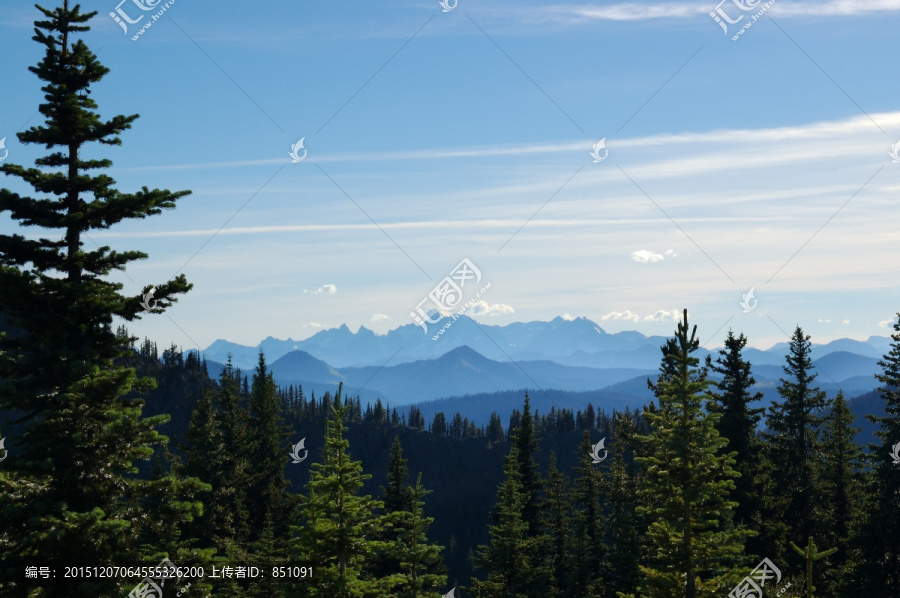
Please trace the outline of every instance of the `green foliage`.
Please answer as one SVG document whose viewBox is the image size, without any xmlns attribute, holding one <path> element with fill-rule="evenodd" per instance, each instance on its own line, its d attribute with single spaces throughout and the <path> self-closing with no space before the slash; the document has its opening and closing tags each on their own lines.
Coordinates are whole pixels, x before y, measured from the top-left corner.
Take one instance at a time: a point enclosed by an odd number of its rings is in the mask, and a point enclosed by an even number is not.
<svg viewBox="0 0 900 598">
<path fill-rule="evenodd" d="M 401 580 L 397 587 L 397 598 L 436 597 L 448 580 L 444 573 L 441 555 L 442 547 L 438 545 L 429 543 L 426 533 L 434 518 L 424 516 L 424 499 L 430 492 L 421 485 L 421 473 L 415 484 L 410 490 L 411 505 L 408 510 L 395 512 L 392 523 L 398 537 L 392 546 L 400 563 Z"/>
<path fill-rule="evenodd" d="M 882 370 L 876 377 L 880 385 L 878 391 L 884 403 L 884 416 L 866 416 L 872 422 L 878 424 L 875 434 L 879 443 L 869 445 L 869 465 L 872 470 L 872 480 L 867 493 L 866 515 L 864 524 L 855 538 L 854 546 L 858 556 L 856 564 L 856 581 L 858 590 L 869 596 L 884 598 L 900 595 L 900 545 L 897 540 L 900 536 L 900 465 L 894 463 L 892 453 L 900 441 L 900 313 L 893 326 L 892 341 L 889 351 L 878 363 Z"/>
<path fill-rule="evenodd" d="M 734 469 L 739 475 L 734 481 L 735 486 L 728 496 L 736 504 L 734 518 L 735 523 L 755 530 L 764 525 L 761 499 L 764 495 L 765 469 L 760 463 L 762 446 L 757 431 L 763 408 L 751 408 L 749 404 L 762 400 L 762 393 L 751 393 L 750 388 L 756 383 L 751 373 L 751 364 L 743 358 L 742 352 L 748 342 L 743 333 L 736 337 L 730 329 L 723 345 L 715 361 L 708 355 L 705 364 L 710 371 L 720 374 L 722 378 L 710 394 L 713 400 L 708 403 L 709 412 L 722 414 L 716 425 L 718 432 L 728 443 L 722 448 L 723 454 L 733 453 L 735 458 Z M 751 554 L 760 554 L 770 547 L 755 541 L 755 537 L 749 537 L 746 550 Z"/>
<path fill-rule="evenodd" d="M 768 411 L 765 453 L 772 468 L 772 476 L 775 483 L 772 489 L 775 500 L 771 503 L 775 509 L 765 515 L 769 520 L 787 522 L 787 540 L 798 543 L 817 533 L 824 513 L 821 500 L 820 463 L 822 452 L 821 436 L 822 416 L 818 413 L 827 406 L 826 394 L 813 384 L 816 376 L 810 355 L 811 347 L 809 337 L 797 326 L 791 340 L 784 370 L 787 377 L 782 379 L 777 391 L 782 399 L 772 404 Z"/>
<path fill-rule="evenodd" d="M 189 193 L 144 188 L 136 193 L 120 193 L 111 177 L 92 172 L 112 166 L 111 160 L 84 158 L 96 145 L 120 145 L 119 134 L 130 128 L 137 115 L 101 119 L 90 92 L 108 71 L 77 35 L 90 30 L 86 23 L 95 16 L 64 0 L 54 11 L 38 7 L 44 18 L 36 22 L 34 40 L 44 46 L 44 58 L 31 70 L 44 84 L 45 102 L 38 106 L 44 122 L 16 135 L 21 143 L 41 145 L 53 151 L 36 161 L 36 169 L 5 162 L 0 171 L 32 187 L 37 198 L 0 188 L 0 213 L 24 227 L 41 227 L 41 238 L 28 238 L 20 234 L 0 234 L 0 302 L 2 317 L 11 332 L 0 339 L 0 410 L 17 410 L 26 432 L 16 440 L 16 456 L 6 459 L 0 485 L 0 559 L 3 578 L 27 564 L 71 562 L 73 554 L 86 563 L 145 562 L 158 557 L 162 546 L 174 544 L 176 537 L 158 525 L 164 521 L 176 527 L 191 520 L 201 509 L 193 497 L 200 488 L 198 482 L 167 474 L 151 479 L 135 477 L 136 462 L 149 460 L 168 440 L 156 430 L 168 416 L 142 417 L 142 400 L 128 397 L 151 390 L 155 382 L 137 378 L 134 370 L 116 364 L 128 350 L 112 330 L 113 317 L 130 321 L 141 316 L 141 297 L 121 295 L 122 284 L 107 281 L 107 276 L 148 255 L 137 251 L 116 252 L 105 246 L 89 250 L 84 247 L 88 234 L 127 221 L 159 214 Z M 120 581 L 91 579 L 43 590 L 42 596 L 121 595 L 124 585 Z M 160 313 L 191 287 L 182 275 L 157 287 L 153 312 Z M 1 591 L 22 594 L 22 589 L 10 582 Z"/>
<path fill-rule="evenodd" d="M 747 532 L 731 523 L 735 503 L 727 499 L 734 486 L 733 455 L 722 454 L 721 450 L 727 442 L 715 429 L 720 415 L 705 412 L 703 408 L 704 395 L 709 385 L 705 370 L 697 369 L 698 359 L 691 354 L 699 348 L 695 327 L 689 332 L 686 310 L 674 336 L 662 347 L 663 359 L 656 388 L 660 407 L 645 414 L 652 427 L 650 434 L 636 437 L 641 444 L 638 460 L 644 467 L 640 488 L 643 504 L 637 511 L 648 516 L 651 522 L 647 531 L 647 564 L 641 566 L 642 578 L 639 594 L 655 598 L 703 598 L 724 595 L 740 578 L 737 564 L 740 559 Z"/>
<path fill-rule="evenodd" d="M 640 577 L 640 568 L 642 519 L 636 511 L 638 503 L 637 491 L 638 473 L 636 463 L 626 461 L 627 447 L 632 446 L 637 430 L 633 418 L 617 411 L 614 415 L 615 434 L 610 448 L 611 462 L 609 468 L 606 472 L 607 503 L 609 513 L 606 534 L 606 542 L 609 547 L 607 570 L 604 576 L 606 580 L 606 596 L 611 598 L 616 596 L 619 592 L 628 593 L 636 591 Z"/>
<path fill-rule="evenodd" d="M 823 443 L 822 484 L 823 518 L 820 536 L 829 544 L 837 547 L 833 556 L 826 564 L 824 577 L 827 594 L 840 595 L 852 592 L 850 553 L 847 548 L 861 521 L 863 475 L 861 471 L 863 458 L 862 450 L 854 439 L 860 428 L 852 427 L 854 417 L 841 391 L 833 401 L 831 412 L 826 416 Z"/>
<path fill-rule="evenodd" d="M 804 559 L 805 565 L 805 598 L 814 598 L 814 592 L 816 589 L 813 584 L 813 564 L 818 561 L 827 557 L 837 552 L 838 548 L 833 548 L 823 551 L 819 551 L 811 536 L 808 539 L 807 546 L 803 549 L 799 548 L 795 543 L 790 542 L 791 548 Z"/>
<path fill-rule="evenodd" d="M 570 562 L 571 538 L 572 530 L 570 513 L 571 509 L 571 498 L 569 492 L 569 485 L 567 477 L 558 469 L 556 455 L 551 452 L 548 476 L 546 485 L 545 520 L 545 529 L 550 541 L 550 555 L 549 562 L 555 584 L 553 596 L 562 596 L 569 578 L 568 569 Z"/>
<path fill-rule="evenodd" d="M 316 577 L 303 585 L 309 596 L 341 598 L 391 596 L 391 589 L 403 581 L 399 575 L 376 578 L 367 573 L 368 561 L 383 547 L 383 543 L 374 539 L 383 527 L 383 519 L 375 513 L 384 505 L 367 495 L 359 495 L 363 482 L 372 476 L 363 473 L 360 462 L 349 459 L 349 443 L 344 437 L 345 426 L 343 419 L 347 408 L 340 403 L 341 388 L 331 409 L 332 416 L 326 424 L 324 462 L 313 464 L 306 495 L 302 499 L 303 526 L 295 528 L 296 536 L 293 542 L 293 554 L 315 566 Z"/>
<path fill-rule="evenodd" d="M 478 567 L 488 572 L 487 580 L 475 580 L 475 588 L 479 596 L 486 598 L 528 598 L 535 572 L 530 566 L 532 557 L 531 550 L 534 540 L 528 538 L 528 524 L 521 515 L 525 502 L 520 479 L 518 449 L 513 443 L 504 468 L 505 478 L 498 489 L 498 499 L 494 515 L 494 523 L 489 529 L 491 540 L 490 546 L 479 546 Z"/>
<path fill-rule="evenodd" d="M 572 492 L 573 514 L 572 558 L 569 568 L 570 573 L 567 587 L 569 592 L 582 592 L 586 598 L 603 596 L 605 560 L 608 550 L 605 543 L 607 518 L 604 512 L 605 486 L 603 476 L 593 463 L 591 457 L 592 444 L 589 430 L 584 430 L 582 440 L 579 446 L 579 463 L 576 469 Z"/>
<path fill-rule="evenodd" d="M 249 450 L 248 461 L 252 465 L 247 492 L 248 521 L 252 539 L 256 540 L 267 527 L 266 522 L 273 526 L 274 537 L 285 538 L 292 523 L 296 501 L 288 489 L 289 485 L 285 477 L 286 452 L 285 448 L 289 442 L 287 428 L 284 423 L 279 396 L 272 373 L 267 370 L 264 355 L 260 352 L 258 363 L 253 379 L 248 411 L 247 430 Z"/>
</svg>

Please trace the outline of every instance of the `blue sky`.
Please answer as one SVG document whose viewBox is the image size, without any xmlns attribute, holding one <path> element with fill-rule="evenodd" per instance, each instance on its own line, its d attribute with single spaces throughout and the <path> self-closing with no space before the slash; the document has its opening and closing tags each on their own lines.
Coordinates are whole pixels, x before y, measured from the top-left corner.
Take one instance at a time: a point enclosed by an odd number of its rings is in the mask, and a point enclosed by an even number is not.
<svg viewBox="0 0 900 598">
<path fill-rule="evenodd" d="M 83 9 L 100 11 L 84 39 L 112 72 L 93 90 L 103 115 L 141 114 L 120 148 L 104 149 L 122 191 L 144 186 L 194 191 L 175 211 L 91 235 L 95 243 L 151 254 L 119 277 L 129 294 L 183 271 L 196 288 L 166 313 L 131 324 L 131 332 L 160 342 L 205 347 L 218 337 L 253 345 L 266 336 L 304 338 L 325 327 L 363 325 L 380 333 L 412 321 L 408 313 L 465 257 L 474 262 L 491 287 L 468 314 L 491 324 L 585 315 L 610 332 L 635 328 L 647 334 L 669 334 L 677 313 L 686 306 L 707 347 L 718 346 L 729 327 L 747 334 L 751 345 L 763 348 L 784 340 L 798 323 L 818 342 L 889 334 L 889 322 L 900 307 L 898 280 L 900 166 L 888 154 L 900 138 L 900 85 L 895 64 L 900 0 L 796 2 L 777 0 L 736 41 L 731 38 L 765 3 L 744 10 L 731 0 L 719 6 L 733 19 L 744 17 L 725 34 L 709 15 L 716 2 L 460 2 L 446 13 L 437 0 L 398 2 L 175 2 L 134 42 L 131 37 L 151 16 L 128 0 L 120 8 L 133 19 L 145 17 L 125 34 L 109 15 L 117 1 L 83 1 Z M 37 123 L 40 84 L 26 68 L 40 60 L 41 47 L 30 39 L 35 10 L 26 2 L 0 11 L 3 93 L 0 99 L 0 131 L 12 162 L 30 164 L 42 151 L 18 143 L 14 133 Z M 302 136 L 308 155 L 293 164 L 287 152 Z M 604 137 L 609 156 L 595 164 L 588 152 Z M 744 314 L 739 301 L 753 287 L 757 308 Z M 0 231 L 16 228 L 3 216 Z M 1 185 L 22 189 L 8 177 Z"/>
</svg>

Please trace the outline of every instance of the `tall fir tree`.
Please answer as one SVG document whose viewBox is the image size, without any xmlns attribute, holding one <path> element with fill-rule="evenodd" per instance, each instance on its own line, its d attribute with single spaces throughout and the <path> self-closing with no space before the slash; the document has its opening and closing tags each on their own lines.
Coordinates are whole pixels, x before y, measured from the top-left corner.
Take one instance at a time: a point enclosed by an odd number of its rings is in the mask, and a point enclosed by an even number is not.
<svg viewBox="0 0 900 598">
<path fill-rule="evenodd" d="M 620 593 L 636 592 L 640 578 L 640 557 L 643 522 L 636 510 L 638 503 L 637 493 L 638 471 L 637 464 L 627 458 L 633 452 L 628 448 L 632 446 L 638 430 L 633 418 L 625 413 L 615 412 L 613 417 L 614 425 L 614 439 L 610 448 L 611 460 L 609 468 L 605 473 L 607 479 L 605 483 L 608 509 L 608 523 L 606 533 L 606 540 L 609 550 L 604 578 L 606 579 L 605 594 L 607 598 L 615 598 Z"/>
<path fill-rule="evenodd" d="M 404 458 L 399 436 L 395 436 L 390 449 L 387 473 L 387 485 L 380 488 L 380 498 L 383 503 L 384 525 L 378 534 L 379 539 L 383 542 L 382 548 L 369 560 L 368 567 L 372 574 L 378 577 L 394 573 L 401 573 L 401 559 L 395 548 L 400 533 L 395 527 L 402 514 L 412 511 L 414 506 L 414 501 L 411 489 L 408 485 L 408 474 L 407 460 Z"/>
<path fill-rule="evenodd" d="M 769 520 L 782 521 L 788 526 L 787 541 L 804 546 L 808 537 L 821 537 L 822 504 L 820 478 L 820 461 L 822 453 L 822 417 L 820 413 L 828 404 L 826 394 L 813 384 L 817 376 L 811 357 L 810 337 L 798 326 L 793 333 L 783 369 L 786 377 L 781 379 L 778 391 L 781 398 L 769 407 L 766 419 L 765 452 L 772 469 L 774 503 L 778 511 L 766 514 Z M 796 570 L 803 564 L 793 550 L 775 556 L 786 559 Z M 777 548 L 787 549 L 783 544 Z"/>
<path fill-rule="evenodd" d="M 86 563 L 139 563 L 157 557 L 159 542 L 146 522 L 158 518 L 174 518 L 173 524 L 188 522 L 200 509 L 189 497 L 200 489 L 196 481 L 164 476 L 157 479 L 138 478 L 135 462 L 149 459 L 168 440 L 156 430 L 169 416 L 142 417 L 142 400 L 133 397 L 154 387 L 151 379 L 138 379 L 134 370 L 116 364 L 127 350 L 112 330 L 113 317 L 131 321 L 142 315 L 141 296 L 122 295 L 123 285 L 106 280 L 111 273 L 148 256 L 140 251 L 114 251 L 106 246 L 85 250 L 87 235 L 125 221 L 157 215 L 189 193 L 144 188 L 136 193 L 121 193 L 110 176 L 93 172 L 111 167 L 111 160 L 90 157 L 96 145 L 120 145 L 120 134 L 130 128 L 139 115 L 100 119 L 90 89 L 109 73 L 79 36 L 90 30 L 86 23 L 98 13 L 85 13 L 65 0 L 53 10 L 37 6 L 43 17 L 35 22 L 34 40 L 44 47 L 44 58 L 31 70 L 44 84 L 45 102 L 38 107 L 45 122 L 17 134 L 20 143 L 41 145 L 53 152 L 36 160 L 34 169 L 7 162 L 0 166 L 0 172 L 32 187 L 38 198 L 0 188 L 0 213 L 24 227 L 39 227 L 45 231 L 38 239 L 16 234 L 0 234 L 0 308 L 11 332 L 0 339 L 0 409 L 18 410 L 27 431 L 15 440 L 16 454 L 4 462 L 5 475 L 0 484 L 0 562 L 15 572 L 29 563 L 71 562 L 74 556 Z M 42 596 L 109 595 L 128 587 L 117 580 L 87 579 L 46 588 Z M 157 286 L 151 312 L 160 313 L 191 287 L 182 275 Z M 22 593 L 16 584 L 6 584 L 5 591 Z M 154 505 L 166 503 L 166 512 L 154 512 Z"/>
<path fill-rule="evenodd" d="M 447 582 L 447 575 L 443 572 L 442 547 L 428 542 L 427 531 L 434 518 L 424 516 L 424 497 L 431 493 L 421 485 L 421 472 L 415 484 L 410 490 L 411 505 L 408 510 L 396 512 L 393 525 L 398 535 L 392 545 L 400 563 L 401 582 L 396 586 L 398 598 L 437 598 Z"/>
<path fill-rule="evenodd" d="M 686 309 L 674 335 L 662 348 L 663 361 L 656 386 L 659 408 L 644 413 L 652 428 L 648 435 L 636 437 L 640 444 L 640 456 L 636 459 L 644 466 L 639 493 L 645 505 L 637 509 L 651 519 L 646 535 L 648 557 L 641 567 L 642 577 L 639 594 L 651 598 L 704 598 L 724 595 L 740 579 L 742 571 L 737 566 L 747 534 L 742 528 L 735 527 L 732 520 L 735 503 L 727 498 L 734 487 L 733 456 L 720 452 L 728 440 L 719 435 L 716 426 L 721 416 L 704 410 L 709 383 L 705 369 L 698 368 L 699 360 L 692 354 L 699 349 L 696 326 L 690 329 Z"/>
<path fill-rule="evenodd" d="M 534 539 L 528 537 L 528 524 L 524 519 L 522 513 L 526 501 L 522 489 L 516 443 L 513 443 L 504 465 L 504 479 L 498 489 L 498 497 L 493 516 L 494 523 L 489 527 L 490 545 L 478 547 L 478 568 L 487 572 L 486 580 L 475 580 L 475 591 L 483 598 L 528 598 L 534 594 L 535 585 L 544 571 L 532 566 Z"/>
<path fill-rule="evenodd" d="M 872 471 L 872 479 L 867 496 L 866 520 L 855 540 L 858 592 L 874 598 L 886 598 L 900 595 L 900 498 L 900 312 L 894 324 L 890 348 L 879 362 L 881 372 L 875 376 L 880 384 L 878 392 L 884 403 L 884 416 L 867 415 L 867 419 L 878 426 L 874 433 L 879 442 L 869 445 L 868 464 Z"/>
<path fill-rule="evenodd" d="M 267 367 L 264 355 L 260 351 L 257 368 L 254 372 L 248 410 L 247 436 L 250 448 L 249 459 L 251 467 L 247 504 L 252 539 L 257 540 L 265 527 L 264 523 L 268 520 L 274 527 L 273 532 L 274 538 L 285 538 L 293 521 L 293 513 L 295 505 L 294 495 L 289 491 L 289 483 L 285 477 L 286 453 L 285 447 L 289 444 L 288 430 L 284 422 L 279 396 L 273 375 Z"/>
<path fill-rule="evenodd" d="M 822 484 L 823 519 L 820 523 L 824 545 L 837 547 L 825 564 L 823 585 L 827 595 L 837 596 L 851 594 L 855 588 L 851 581 L 852 576 L 849 545 L 852 535 L 859 526 L 861 517 L 863 476 L 862 472 L 863 452 L 854 437 L 861 429 L 853 426 L 854 417 L 841 391 L 839 391 L 825 420 L 825 428 L 823 441 Z"/>
<path fill-rule="evenodd" d="M 210 521 L 217 521 L 213 528 L 214 541 L 222 554 L 230 550 L 240 555 L 250 539 L 248 492 L 252 466 L 243 450 L 250 443 L 245 429 L 248 416 L 241 391 L 242 377 L 240 370 L 232 367 L 230 355 L 220 377 L 218 390 L 213 394 L 217 426 L 222 440 L 223 452 L 218 461 L 221 468 L 210 481 L 214 486 L 214 500 L 210 506 Z"/>
<path fill-rule="evenodd" d="M 376 538 L 383 525 L 382 518 L 376 513 L 383 508 L 383 504 L 367 495 L 360 495 L 363 483 L 372 476 L 363 473 L 361 463 L 349 457 L 349 441 L 344 438 L 346 409 L 340 401 L 343 386 L 339 386 L 335 402 L 331 409 L 331 417 L 327 420 L 322 463 L 313 463 L 306 495 L 302 499 L 303 526 L 295 527 L 296 535 L 293 542 L 293 553 L 304 560 L 311 562 L 315 568 L 315 578 L 300 587 L 312 598 L 336 597 L 341 598 L 389 596 L 391 591 L 401 580 L 399 576 L 390 575 L 377 578 L 366 574 L 369 561 L 382 545 Z"/>
<path fill-rule="evenodd" d="M 716 427 L 720 435 L 728 441 L 722 450 L 724 454 L 734 453 L 735 462 L 734 469 L 739 475 L 734 481 L 735 487 L 728 497 L 737 504 L 734 515 L 735 523 L 755 532 L 747 540 L 747 552 L 751 555 L 758 555 L 770 547 L 768 539 L 771 534 L 763 532 L 761 540 L 757 542 L 758 531 L 767 525 L 763 515 L 763 503 L 765 492 L 766 469 L 761 462 L 762 443 L 757 430 L 764 408 L 754 408 L 750 405 L 763 399 L 762 393 L 751 393 L 751 388 L 756 382 L 751 373 L 751 363 L 743 358 L 743 351 L 748 341 L 742 333 L 736 337 L 730 329 L 715 361 L 708 355 L 706 359 L 707 369 L 722 376 L 710 393 L 713 400 L 708 403 L 709 410 L 721 415 Z"/>
<path fill-rule="evenodd" d="M 593 461 L 591 455 L 592 451 L 591 432 L 585 428 L 579 448 L 579 463 L 576 470 L 572 491 L 573 514 L 572 518 L 573 536 L 569 572 L 568 595 L 577 595 L 586 598 L 600 598 L 604 595 L 605 575 L 608 571 L 606 560 L 608 549 L 605 543 L 608 519 L 606 514 L 605 487 L 603 476 Z"/>
<path fill-rule="evenodd" d="M 550 564 L 553 574 L 553 586 L 551 596 L 557 598 L 564 598 L 569 577 L 568 570 L 570 563 L 571 537 L 572 532 L 571 523 L 571 499 L 568 478 L 558 468 L 556 454 L 551 451 L 550 462 L 546 486 L 545 519 L 545 528 L 550 540 Z"/>
<path fill-rule="evenodd" d="M 530 404 L 530 399 L 526 391 L 524 401 L 522 415 L 519 426 L 515 432 L 513 440 L 517 448 L 517 454 L 520 479 L 524 501 L 522 517 L 529 526 L 528 533 L 529 537 L 536 537 L 542 534 L 542 523 L 543 499 L 542 494 L 544 482 L 540 474 L 535 458 L 539 445 L 535 424 L 535 419 L 532 414 Z"/>
</svg>

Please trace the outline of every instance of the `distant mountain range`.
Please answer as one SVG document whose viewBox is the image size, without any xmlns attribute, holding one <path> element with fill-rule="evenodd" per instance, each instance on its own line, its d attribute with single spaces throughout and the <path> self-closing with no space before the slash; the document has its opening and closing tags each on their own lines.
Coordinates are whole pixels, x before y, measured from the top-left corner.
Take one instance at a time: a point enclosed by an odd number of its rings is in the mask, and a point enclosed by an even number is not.
<svg viewBox="0 0 900 598">
<path fill-rule="evenodd" d="M 380 400 L 398 406 L 443 399 L 490 395 L 518 389 L 530 389 L 535 396 L 556 393 L 591 393 L 596 405 L 639 408 L 652 398 L 645 381 L 656 376 L 664 337 L 647 337 L 635 331 L 609 334 L 586 318 L 512 324 L 505 326 L 481 326 L 463 316 L 435 342 L 429 336 L 422 340 L 422 329 L 411 324 L 379 336 L 363 328 L 352 334 L 346 326 L 321 332 L 304 341 L 267 339 L 254 348 L 217 340 L 205 353 L 212 366 L 211 375 L 230 352 L 234 363 L 246 371 L 253 369 L 261 349 L 266 355 L 269 366 L 279 385 L 301 384 L 308 396 L 314 390 L 318 396 L 343 382 L 345 391 L 366 401 Z M 832 397 L 841 389 L 848 399 L 876 389 L 877 360 L 890 347 L 888 338 L 871 337 L 866 343 L 845 339 L 812 347 L 818 376 L 816 383 Z M 768 350 L 745 349 L 745 357 L 750 360 L 757 383 L 755 389 L 764 394 L 766 405 L 776 398 L 787 346 L 780 344 Z M 408 346 L 393 347 L 399 339 L 424 348 L 423 354 L 438 352 L 437 356 L 407 360 Z M 560 407 L 580 397 L 561 397 L 550 401 Z M 345 355 L 337 363 L 322 358 L 320 354 Z M 480 421 L 483 409 L 476 409 L 467 415 Z M 470 340 L 482 350 L 469 345 L 452 346 L 460 340 Z M 394 353 L 383 359 L 382 355 L 391 349 Z M 710 352 L 701 349 L 698 353 L 703 357 Z M 367 365 L 345 365 L 369 361 Z M 309 349 L 317 347 L 318 355 Z"/>
<path fill-rule="evenodd" d="M 656 377 L 665 336 L 648 336 L 632 331 L 609 334 L 594 322 L 584 318 L 510 324 L 505 326 L 480 325 L 463 315 L 436 340 L 431 340 L 439 326 L 433 324 L 426 337 L 421 328 L 409 323 L 381 336 L 363 327 L 354 334 L 345 326 L 320 332 L 303 341 L 266 339 L 254 348 L 217 339 L 205 352 L 211 375 L 216 376 L 230 353 L 234 364 L 250 374 L 262 350 L 279 385 L 301 384 L 306 395 L 333 392 L 341 382 L 346 393 L 372 403 L 377 399 L 396 407 L 417 404 L 429 422 L 435 412 L 459 413 L 483 425 L 494 410 L 504 418 L 520 404 L 527 389 L 535 407 L 543 413 L 555 408 L 583 409 L 588 402 L 608 412 L 627 407 L 638 410 L 653 398 L 646 381 Z M 871 426 L 861 418 L 866 409 L 880 407 L 875 398 L 877 361 L 890 349 L 889 337 L 870 337 L 866 342 L 842 338 L 823 345 L 813 345 L 812 354 L 818 376 L 815 383 L 832 397 L 841 389 L 850 401 L 865 442 L 871 439 Z M 779 398 L 777 392 L 789 344 L 780 343 L 767 350 L 746 348 L 743 355 L 751 362 L 756 384 L 754 390 L 763 393 L 762 407 Z M 703 358 L 711 352 L 701 348 L 698 355 Z"/>
<path fill-rule="evenodd" d="M 263 351 L 270 363 L 293 351 L 304 351 L 336 368 L 394 365 L 438 358 L 457 348 L 466 346 L 488 359 L 502 362 L 549 361 L 571 367 L 658 369 L 660 357 L 659 347 L 667 340 L 662 336 L 646 336 L 633 330 L 610 334 L 587 318 L 566 319 L 558 317 L 548 322 L 537 321 L 500 326 L 479 324 L 467 316 L 460 316 L 444 333 L 433 340 L 438 331 L 449 319 L 430 325 L 427 333 L 413 323 L 401 326 L 381 336 L 362 326 L 355 334 L 346 326 L 321 331 L 304 340 L 279 340 L 270 336 L 254 347 L 229 342 L 221 339 L 214 342 L 203 352 L 209 360 L 224 362 L 230 354 L 235 365 L 245 370 L 255 367 L 259 351 Z M 890 338 L 873 336 L 864 342 L 841 338 L 824 345 L 813 345 L 813 360 L 838 351 L 878 359 L 888 351 Z M 753 348 L 745 349 L 745 356 L 755 365 L 782 365 L 788 343 L 780 343 L 765 351 Z M 701 357 L 708 352 L 701 348 Z"/>
</svg>

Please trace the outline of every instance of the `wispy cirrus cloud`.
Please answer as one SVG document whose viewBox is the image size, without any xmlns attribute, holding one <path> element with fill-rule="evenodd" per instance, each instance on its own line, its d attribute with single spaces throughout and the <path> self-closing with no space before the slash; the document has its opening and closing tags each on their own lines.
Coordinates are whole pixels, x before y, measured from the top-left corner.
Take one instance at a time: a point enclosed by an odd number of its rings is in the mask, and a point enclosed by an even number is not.
<svg viewBox="0 0 900 598">
<path fill-rule="evenodd" d="M 611 4 L 560 4 L 538 8 L 531 11 L 523 18 L 532 23 L 550 23 L 562 25 L 575 25 L 599 21 L 639 21 L 665 19 L 683 19 L 697 17 L 707 17 L 710 11 L 714 9 L 717 2 L 708 2 L 683 3 L 679 2 L 647 3 L 626 2 Z M 816 16 L 820 17 L 859 16 L 900 10 L 900 3 L 896 0 L 874 0 L 870 1 L 848 0 L 832 0 L 828 2 L 787 2 L 780 0 L 770 8 L 773 15 L 784 17 L 801 17 Z"/>
</svg>

